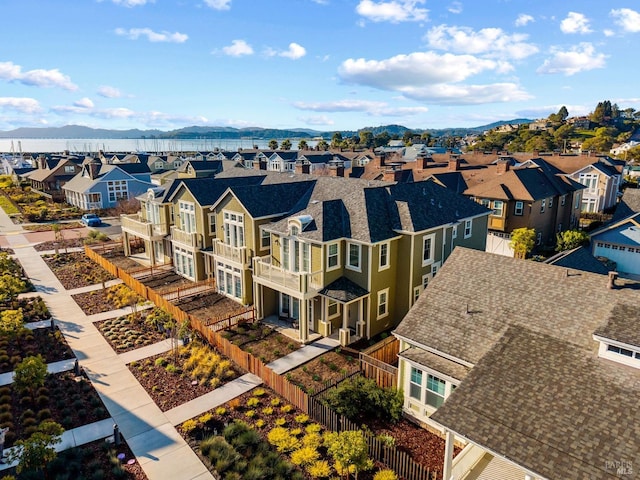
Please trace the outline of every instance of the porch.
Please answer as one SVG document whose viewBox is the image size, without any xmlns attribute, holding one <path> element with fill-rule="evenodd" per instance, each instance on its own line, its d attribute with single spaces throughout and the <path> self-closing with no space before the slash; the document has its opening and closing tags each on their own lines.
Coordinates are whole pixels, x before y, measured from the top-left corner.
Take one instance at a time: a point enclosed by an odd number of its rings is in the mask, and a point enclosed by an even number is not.
<svg viewBox="0 0 640 480">
<path fill-rule="evenodd" d="M 277 315 L 270 315 L 261 320 L 264 324 L 272 328 L 283 335 L 297 342 L 303 342 L 300 336 L 300 327 L 299 322 L 289 319 L 282 318 Z M 310 343 L 324 337 L 318 333 L 314 331 L 310 331 L 307 336 L 305 343 Z"/>
</svg>

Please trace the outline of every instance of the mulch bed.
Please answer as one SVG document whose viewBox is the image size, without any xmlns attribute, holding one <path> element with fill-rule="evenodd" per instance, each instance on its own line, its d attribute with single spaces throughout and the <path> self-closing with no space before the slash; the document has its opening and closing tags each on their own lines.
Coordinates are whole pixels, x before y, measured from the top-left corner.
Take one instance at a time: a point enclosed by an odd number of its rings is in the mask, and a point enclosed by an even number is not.
<svg viewBox="0 0 640 480">
<path fill-rule="evenodd" d="M 270 327 L 259 322 L 250 324 L 238 325 L 222 332 L 222 336 L 245 351 L 260 359 L 264 363 L 268 363 L 284 356 L 302 347 L 301 344 L 281 334 Z"/>
<path fill-rule="evenodd" d="M 217 318 L 232 315 L 243 307 L 240 304 L 221 294 L 213 292 L 207 292 L 205 293 L 186 297 L 172 303 L 178 306 L 184 311 L 199 318 L 203 321 L 212 318 Z"/>
<path fill-rule="evenodd" d="M 40 354 L 45 358 L 46 363 L 50 363 L 73 358 L 75 357 L 59 329 L 56 326 L 53 333 L 50 328 L 40 328 L 33 330 L 28 330 L 20 334 L 18 338 L 10 341 L 7 337 L 0 339 L 0 373 L 13 371 L 16 365 L 25 357 Z"/>
<path fill-rule="evenodd" d="M 73 252 L 65 254 L 47 254 L 42 257 L 53 272 L 67 290 L 97 284 L 114 279 L 112 275 L 101 267 L 87 258 L 83 252 Z"/>
<path fill-rule="evenodd" d="M 157 293 L 161 294 L 168 291 L 174 290 L 179 287 L 192 285 L 194 282 L 172 271 L 163 271 L 153 274 L 153 276 L 139 279 L 144 285 L 152 289 Z"/>
<path fill-rule="evenodd" d="M 0 427 L 10 427 L 4 443 L 6 447 L 13 445 L 15 440 L 27 438 L 31 432 L 30 428 L 47 418 L 59 423 L 66 430 L 108 418 L 108 413 L 102 401 L 88 379 L 82 376 L 76 378 L 72 372 L 64 372 L 57 374 L 51 374 L 46 377 L 45 386 L 37 389 L 33 396 L 28 393 L 20 394 L 13 385 L 0 387 Z"/>
<path fill-rule="evenodd" d="M 51 223 L 35 224 L 23 225 L 23 229 L 34 232 L 45 232 L 53 230 L 53 225 L 57 225 L 62 230 L 68 230 L 72 229 L 83 228 L 84 226 L 83 224 L 77 221 L 72 222 L 60 223 Z"/>
<path fill-rule="evenodd" d="M 108 289 L 99 289 L 77 294 L 71 296 L 73 299 L 83 311 L 86 315 L 90 315 L 115 310 L 119 308 L 107 297 Z"/>
<path fill-rule="evenodd" d="M 94 323 L 110 345 L 118 354 L 159 342 L 167 338 L 167 334 L 159 332 L 158 330 L 144 323 L 147 314 L 151 312 L 151 309 L 138 312 L 134 320 L 133 314 L 119 317 Z M 116 336 L 115 332 L 120 332 Z"/>
<path fill-rule="evenodd" d="M 43 320 L 47 320 L 51 318 L 50 313 L 42 297 L 37 296 L 35 297 L 30 297 L 10 300 L 6 302 L 0 303 L 0 311 L 22 309 L 24 322 L 28 323 L 35 322 Z"/>
<path fill-rule="evenodd" d="M 330 351 L 286 373 L 286 379 L 302 388 L 305 392 L 310 393 L 318 392 L 323 389 L 329 384 L 341 378 L 346 374 L 358 368 L 358 360 L 353 357 L 334 351 Z"/>
<path fill-rule="evenodd" d="M 80 248 L 84 246 L 83 239 L 81 238 L 67 238 L 58 242 L 54 241 L 47 241 L 39 243 L 34 245 L 34 249 L 39 252 L 44 251 L 55 250 L 56 244 L 58 245 L 59 252 L 63 253 L 65 249 L 72 248 Z"/>
<path fill-rule="evenodd" d="M 215 388 L 207 384 L 196 382 L 187 373 L 183 373 L 183 366 L 186 359 L 179 354 L 175 363 L 174 352 L 167 352 L 138 362 L 133 362 L 128 365 L 129 369 L 162 411 L 167 411 L 212 391 Z M 156 364 L 156 360 L 160 358 L 165 359 L 177 367 L 177 371 L 173 373 L 168 372 L 165 367 Z M 225 379 L 224 382 L 228 382 L 239 376 L 237 369 L 232 363 L 232 368 L 236 370 L 236 375 Z M 216 388 L 223 385 L 222 381 Z"/>
</svg>

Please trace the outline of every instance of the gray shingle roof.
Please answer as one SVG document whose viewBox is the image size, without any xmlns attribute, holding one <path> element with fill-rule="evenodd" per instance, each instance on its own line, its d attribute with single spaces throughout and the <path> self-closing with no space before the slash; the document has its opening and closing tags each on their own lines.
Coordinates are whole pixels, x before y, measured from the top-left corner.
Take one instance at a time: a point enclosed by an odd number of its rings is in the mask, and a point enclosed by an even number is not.
<svg viewBox="0 0 640 480">
<path fill-rule="evenodd" d="M 319 294 L 333 299 L 343 303 L 347 303 L 369 294 L 367 290 L 345 277 L 341 277 L 328 285 L 319 292 Z"/>
<path fill-rule="evenodd" d="M 245 207 L 250 215 L 254 218 L 264 217 L 270 215 L 281 214 L 290 212 L 300 199 L 306 195 L 312 187 L 314 182 L 311 179 L 306 181 L 264 184 L 257 184 L 253 183 L 249 186 L 244 186 L 240 185 L 230 187 L 234 194 Z"/>
<path fill-rule="evenodd" d="M 638 322 L 629 322 L 628 319 L 633 318 L 640 321 L 640 307 L 637 303 L 633 305 L 615 305 L 611 314 L 605 324 L 596 329 L 594 333 L 602 337 L 638 347 L 640 347 L 640 330 Z M 640 296 L 640 292 L 637 294 Z"/>
<path fill-rule="evenodd" d="M 583 247 L 577 247 L 577 248 L 559 253 L 547 259 L 545 263 L 558 266 L 600 274 L 608 274 L 609 270 L 604 264 L 593 256 L 587 248 Z"/>
<path fill-rule="evenodd" d="M 174 182 L 182 183 L 192 194 L 200 206 L 204 207 L 214 204 L 229 187 L 240 185 L 256 185 L 262 182 L 264 178 L 260 176 L 245 176 L 247 177 L 216 178 L 199 178 L 174 180 Z"/>
<path fill-rule="evenodd" d="M 640 212 L 640 189 L 635 189 L 627 188 L 622 196 L 621 200 L 617 206 L 613 216 L 611 222 L 614 223 Z"/>
</svg>

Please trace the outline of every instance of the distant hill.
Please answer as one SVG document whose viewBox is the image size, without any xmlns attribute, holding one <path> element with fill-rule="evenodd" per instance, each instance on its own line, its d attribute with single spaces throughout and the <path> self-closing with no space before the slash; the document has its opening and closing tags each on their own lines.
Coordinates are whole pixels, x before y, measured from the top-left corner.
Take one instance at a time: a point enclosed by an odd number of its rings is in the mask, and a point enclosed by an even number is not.
<svg viewBox="0 0 640 480">
<path fill-rule="evenodd" d="M 320 137 L 329 140 L 336 131 L 319 131 L 301 128 L 289 129 L 275 129 L 255 127 L 241 128 L 218 126 L 191 126 L 169 131 L 132 129 L 126 130 L 97 129 L 77 125 L 69 125 L 61 127 L 23 127 L 8 131 L 0 131 L 0 138 L 45 138 L 96 139 L 205 139 L 242 139 L 252 138 L 258 140 L 293 138 L 307 138 Z M 427 132 L 434 136 L 463 136 L 470 133 L 480 133 L 504 124 L 517 124 L 533 122 L 528 119 L 514 119 L 471 128 L 422 129 L 412 129 L 399 125 L 389 125 L 363 128 L 356 131 L 339 131 L 344 138 L 354 135 L 360 131 L 367 130 L 372 132 L 374 136 L 386 132 L 391 136 L 397 135 L 402 137 L 408 129 L 417 134 Z"/>
</svg>

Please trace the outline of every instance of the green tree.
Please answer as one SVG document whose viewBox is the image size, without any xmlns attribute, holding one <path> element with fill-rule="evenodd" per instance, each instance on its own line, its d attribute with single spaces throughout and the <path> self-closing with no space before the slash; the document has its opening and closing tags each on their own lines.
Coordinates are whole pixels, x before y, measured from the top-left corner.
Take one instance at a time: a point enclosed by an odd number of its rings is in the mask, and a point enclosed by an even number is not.
<svg viewBox="0 0 640 480">
<path fill-rule="evenodd" d="M 114 303 L 117 308 L 122 308 L 130 306 L 132 310 L 132 313 L 135 317 L 137 313 L 137 306 L 144 301 L 136 292 L 124 284 L 118 284 L 110 288 L 107 294 L 107 298 Z"/>
<path fill-rule="evenodd" d="M 0 313 L 0 337 L 6 337 L 11 340 L 14 340 L 26 330 L 24 323 L 23 311 L 21 310 L 5 310 Z"/>
<path fill-rule="evenodd" d="M 542 132 L 541 134 L 531 138 L 525 142 L 525 151 L 530 152 L 537 151 L 541 152 L 553 150 L 554 144 L 552 138 L 548 132 Z"/>
<path fill-rule="evenodd" d="M 589 236 L 586 232 L 577 230 L 569 230 L 557 234 L 556 239 L 557 237 L 556 251 L 561 252 L 566 250 L 570 250 L 582 246 L 589 244 Z"/>
<path fill-rule="evenodd" d="M 286 139 L 282 141 L 280 147 L 283 150 L 291 150 L 292 146 L 292 144 L 290 140 L 288 139 Z"/>
<path fill-rule="evenodd" d="M 556 129 L 553 133 L 553 137 L 557 148 L 561 148 L 563 152 L 566 150 L 566 145 L 569 141 L 575 134 L 574 126 L 568 124 L 564 124 Z"/>
<path fill-rule="evenodd" d="M 389 142 L 391 138 L 388 132 L 384 131 L 374 136 L 374 147 L 386 146 Z"/>
<path fill-rule="evenodd" d="M 306 140 L 302 139 L 298 142 L 298 150 L 307 150 L 308 148 L 308 144 Z"/>
<path fill-rule="evenodd" d="M 42 355 L 38 354 L 39 355 L 26 357 L 15 367 L 14 376 L 14 386 L 21 392 L 29 392 L 33 395 L 36 390 L 44 385 L 47 374 L 47 365 Z"/>
<path fill-rule="evenodd" d="M 278 144 L 277 140 L 273 139 L 271 140 L 270 140 L 268 144 L 268 148 L 271 150 L 277 150 L 278 148 Z"/>
<path fill-rule="evenodd" d="M 327 446 L 327 451 L 330 456 L 344 468 L 344 477 L 348 479 L 350 476 L 349 472 L 352 466 L 355 468 L 356 476 L 357 480 L 359 471 L 365 471 L 372 468 L 373 464 L 368 456 L 368 446 L 362 430 L 357 431 L 329 432 L 324 435 L 324 445 Z"/>
<path fill-rule="evenodd" d="M 581 148 L 583 151 L 604 152 L 608 152 L 612 148 L 613 144 L 613 138 L 606 136 L 596 136 L 587 139 L 583 142 Z"/>
<path fill-rule="evenodd" d="M 359 141 L 360 146 L 364 147 L 365 148 L 369 148 L 373 147 L 374 143 L 374 137 L 372 132 L 367 130 L 362 130 L 359 135 L 360 139 L 360 143 Z"/>
<path fill-rule="evenodd" d="M 329 147 L 329 145 L 324 139 L 322 140 L 321 140 L 317 143 L 316 148 L 320 151 L 327 151 Z"/>
<path fill-rule="evenodd" d="M 8 273 L 16 275 L 21 275 L 22 271 L 18 263 L 14 259 L 9 256 L 7 252 L 1 251 L 0 254 L 0 273 L 4 274 Z"/>
<path fill-rule="evenodd" d="M 339 148 L 341 143 L 343 142 L 343 138 L 341 133 L 340 132 L 336 132 L 332 135 L 331 144 L 331 148 Z"/>
<path fill-rule="evenodd" d="M 568 117 L 569 115 L 569 113 L 567 109 L 566 106 L 562 106 L 558 112 L 557 114 L 560 118 L 563 123 Z"/>
<path fill-rule="evenodd" d="M 42 472 L 44 479 L 48 478 L 47 470 L 47 465 L 56 458 L 57 454 L 54 445 L 61 442 L 61 436 L 64 430 L 58 423 L 49 420 L 45 420 L 38 426 L 37 431 L 25 440 L 18 440 L 15 444 L 16 448 L 12 449 L 8 456 L 11 462 L 17 461 L 16 471 L 19 475 L 23 472 L 32 472 L 37 473 Z"/>
<path fill-rule="evenodd" d="M 514 252 L 514 256 L 517 258 L 525 258 L 534 248 L 536 240 L 536 234 L 535 229 L 531 229 L 524 227 L 512 231 L 510 244 L 509 245 Z"/>
</svg>

